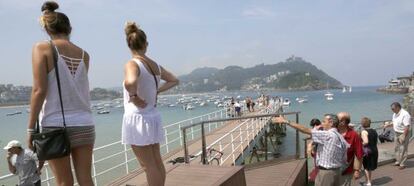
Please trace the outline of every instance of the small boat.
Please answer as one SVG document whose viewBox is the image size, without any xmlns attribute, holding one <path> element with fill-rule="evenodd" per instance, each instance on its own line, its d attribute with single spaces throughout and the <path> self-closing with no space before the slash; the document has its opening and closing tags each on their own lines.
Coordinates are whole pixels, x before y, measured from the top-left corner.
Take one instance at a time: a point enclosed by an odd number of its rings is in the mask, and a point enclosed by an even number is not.
<svg viewBox="0 0 414 186">
<path fill-rule="evenodd" d="M 298 98 L 295 100 L 299 103 L 306 103 L 309 101 L 305 98 L 301 97 L 299 98 Z"/>
<path fill-rule="evenodd" d="M 334 94 L 328 91 L 329 92 L 327 92 L 323 95 L 326 97 L 333 97 L 334 95 Z"/>
<path fill-rule="evenodd" d="M 190 104 L 188 104 L 183 107 L 185 111 L 186 110 L 193 110 L 195 107 Z"/>
<path fill-rule="evenodd" d="M 102 111 L 98 111 L 97 114 L 108 114 L 111 112 L 108 110 L 100 110 Z"/>
<path fill-rule="evenodd" d="M 221 103 L 216 106 L 218 107 L 224 107 L 224 104 L 221 104 Z"/>
<path fill-rule="evenodd" d="M 168 107 L 175 107 L 177 105 L 172 104 L 169 104 Z"/>
<path fill-rule="evenodd" d="M 290 106 L 291 103 L 289 99 L 285 99 L 282 104 L 282 106 Z"/>
<path fill-rule="evenodd" d="M 352 88 L 353 87 L 349 86 L 348 92 L 352 92 Z"/>
<path fill-rule="evenodd" d="M 343 86 L 342 93 L 345 93 L 347 91 L 345 86 L 344 88 Z"/>
<path fill-rule="evenodd" d="M 328 92 L 324 94 L 324 95 L 326 99 L 326 100 L 330 101 L 334 99 L 333 98 L 334 94 L 328 91 Z"/>
<path fill-rule="evenodd" d="M 326 100 L 330 101 L 333 100 L 333 96 L 328 96 L 327 95 Z"/>
<path fill-rule="evenodd" d="M 207 103 L 206 102 L 202 102 L 198 105 L 201 106 L 207 106 Z"/>
<path fill-rule="evenodd" d="M 23 113 L 21 111 L 17 111 L 12 113 L 7 113 L 6 116 L 11 116 L 21 114 Z"/>
</svg>

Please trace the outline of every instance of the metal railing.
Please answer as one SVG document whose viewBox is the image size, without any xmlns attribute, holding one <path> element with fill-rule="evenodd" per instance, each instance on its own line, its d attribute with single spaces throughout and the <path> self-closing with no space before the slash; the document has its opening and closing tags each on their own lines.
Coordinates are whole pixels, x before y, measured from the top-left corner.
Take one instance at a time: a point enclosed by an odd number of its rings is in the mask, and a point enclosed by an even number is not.
<svg viewBox="0 0 414 186">
<path fill-rule="evenodd" d="M 127 175 L 130 171 L 128 163 L 136 160 L 135 156 L 128 156 L 128 153 L 133 150 L 126 145 L 122 145 L 121 140 L 102 146 L 93 149 L 92 166 L 92 176 L 96 186 L 98 183 L 98 177 L 108 173 L 117 169 L 125 165 L 125 172 Z M 230 117 L 227 108 L 226 108 L 209 113 L 170 124 L 163 127 L 165 132 L 165 143 L 160 146 L 161 149 L 165 149 L 165 153 L 169 153 L 171 151 L 171 147 L 176 143 L 181 142 L 175 148 L 182 146 L 182 141 L 183 137 L 180 132 L 182 127 L 186 125 L 190 125 L 201 121 L 208 120 L 226 118 Z M 97 164 L 102 164 L 109 161 L 116 157 L 122 157 L 123 162 L 102 171 L 97 170 Z M 50 182 L 55 179 L 50 172 L 48 163 L 45 163 L 43 170 L 45 178 L 41 181 L 49 186 L 53 183 Z M 97 152 L 106 150 L 106 149 L 114 147 L 122 147 L 123 150 L 116 152 L 104 157 L 97 159 L 96 154 Z M 208 130 L 210 131 L 222 125 L 224 123 L 216 123 L 208 125 Z M 8 174 L 0 177 L 0 181 L 6 180 L 16 177 L 12 174 Z M 197 138 L 196 134 L 200 129 L 196 130 L 192 130 L 189 134 L 191 136 L 191 140 Z"/>
<path fill-rule="evenodd" d="M 247 116 L 235 118 L 231 118 L 211 120 L 199 122 L 182 128 L 183 138 L 183 144 L 184 157 L 185 163 L 189 163 L 190 161 L 186 136 L 187 136 L 187 130 L 199 126 L 201 130 L 201 138 L 202 142 L 201 151 L 195 155 L 201 155 L 201 161 L 203 164 L 207 164 L 207 159 L 206 155 L 207 149 L 215 145 L 219 146 L 220 152 L 226 148 L 231 146 L 231 153 L 221 159 L 220 164 L 222 164 L 230 157 L 232 157 L 232 162 L 234 165 L 237 158 L 236 154 L 242 154 L 244 149 L 239 149 L 239 147 L 243 147 L 243 142 L 248 143 L 245 145 L 249 146 L 251 142 L 264 127 L 267 123 L 267 120 L 259 120 L 265 118 L 270 118 L 275 116 L 284 115 L 282 116 L 291 115 L 296 115 L 296 122 L 299 122 L 299 116 L 300 112 L 278 112 L 281 107 L 280 103 L 273 107 L 278 109 L 276 110 L 266 110 L 266 112 L 272 114 L 265 114 L 261 113 L 257 115 L 251 116 Z M 219 122 L 233 121 L 234 120 L 246 120 L 240 124 L 223 136 L 215 141 L 211 144 L 207 146 L 206 143 L 206 134 L 204 129 L 207 124 Z M 300 147 L 299 134 L 296 130 L 296 157 L 299 158 L 300 154 Z M 230 142 L 225 144 L 221 143 L 226 138 L 230 137 Z M 247 136 L 247 140 L 243 140 L 243 136 Z M 235 144 L 240 142 L 239 146 L 235 146 Z M 238 136 L 233 134 L 238 132 Z"/>
</svg>

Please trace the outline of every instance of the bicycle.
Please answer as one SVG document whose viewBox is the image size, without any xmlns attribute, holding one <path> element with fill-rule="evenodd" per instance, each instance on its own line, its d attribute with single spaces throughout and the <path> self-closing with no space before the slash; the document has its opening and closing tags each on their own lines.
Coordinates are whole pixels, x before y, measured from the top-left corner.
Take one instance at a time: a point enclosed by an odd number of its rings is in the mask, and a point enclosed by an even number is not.
<svg viewBox="0 0 414 186">
<path fill-rule="evenodd" d="M 206 158 L 208 166 L 209 165 L 220 165 L 220 160 L 224 153 L 213 148 L 209 148 L 208 150 L 207 148 L 207 154 Z M 166 162 L 169 163 L 170 163 L 174 165 L 178 163 L 185 163 L 185 158 L 183 157 L 177 157 Z M 189 155 L 189 161 L 191 161 L 201 156 L 201 153 L 197 155 Z M 200 164 L 202 164 L 203 163 L 201 159 Z"/>
<path fill-rule="evenodd" d="M 213 148 L 209 148 L 208 150 L 207 148 L 207 155 L 206 160 L 207 158 L 207 164 L 212 165 L 220 165 L 220 161 L 222 156 L 223 156 L 224 153 Z"/>
</svg>

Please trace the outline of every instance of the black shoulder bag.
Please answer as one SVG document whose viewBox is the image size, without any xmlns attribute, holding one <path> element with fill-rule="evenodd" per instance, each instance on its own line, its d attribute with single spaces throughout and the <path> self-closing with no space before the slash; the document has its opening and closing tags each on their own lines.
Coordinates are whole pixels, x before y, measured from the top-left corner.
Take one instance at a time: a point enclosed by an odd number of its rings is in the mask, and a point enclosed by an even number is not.
<svg viewBox="0 0 414 186">
<path fill-rule="evenodd" d="M 39 160 L 47 160 L 59 158 L 64 157 L 69 155 L 71 150 L 69 137 L 68 137 L 66 129 L 66 125 L 62 99 L 60 82 L 58 70 L 57 58 L 57 54 L 55 50 L 54 44 L 50 41 L 53 57 L 55 70 L 60 101 L 61 109 L 63 120 L 63 128 L 58 128 L 54 130 L 46 132 L 39 132 L 40 127 L 39 125 L 39 121 L 37 121 L 36 126 L 36 133 L 32 135 L 34 150 L 37 155 Z"/>
</svg>

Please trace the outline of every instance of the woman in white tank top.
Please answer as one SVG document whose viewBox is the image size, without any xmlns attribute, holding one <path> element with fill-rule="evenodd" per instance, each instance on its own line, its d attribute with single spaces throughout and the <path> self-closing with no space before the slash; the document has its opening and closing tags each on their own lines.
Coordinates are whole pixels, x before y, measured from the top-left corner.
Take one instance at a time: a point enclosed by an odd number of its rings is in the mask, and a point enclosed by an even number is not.
<svg viewBox="0 0 414 186">
<path fill-rule="evenodd" d="M 150 186 L 155 186 L 164 185 L 166 174 L 160 151 L 160 145 L 164 140 L 164 133 L 160 113 L 156 110 L 157 94 L 167 90 L 177 85 L 179 80 L 176 77 L 145 55 L 148 44 L 144 31 L 137 27 L 134 22 L 128 22 L 125 27 L 126 39 L 132 54 L 132 59 L 128 61 L 125 67 L 124 94 L 124 106 L 125 112 L 123 117 L 122 132 L 122 143 L 127 144 L 131 146 L 141 166 L 146 174 L 147 181 Z M 160 85 L 160 79 L 165 80 L 164 84 Z"/>
<path fill-rule="evenodd" d="M 64 13 L 54 11 L 60 6 L 55 2 L 45 2 L 42 7 L 43 14 L 40 19 L 42 25 L 51 38 L 51 42 L 54 44 L 55 48 L 47 41 L 37 42 L 33 48 L 32 62 L 33 68 L 33 87 L 30 106 L 31 110 L 28 127 L 28 137 L 27 141 L 29 148 L 33 149 L 31 135 L 34 130 L 36 120 L 39 119 L 43 131 L 54 130 L 54 128 L 63 126 L 63 120 L 55 71 L 54 59 L 52 50 L 55 50 L 57 54 L 57 65 L 60 79 L 63 107 L 65 115 L 68 136 L 71 143 L 71 155 L 78 184 L 82 186 L 93 186 L 91 172 L 92 154 L 95 137 L 95 132 L 90 105 L 88 73 L 89 61 L 89 55 L 80 48 L 69 41 L 69 36 L 71 32 L 71 27 L 69 19 Z M 48 162 L 56 179 L 56 185 L 74 185 L 70 156 L 48 160 Z"/>
</svg>

